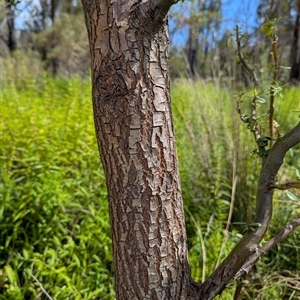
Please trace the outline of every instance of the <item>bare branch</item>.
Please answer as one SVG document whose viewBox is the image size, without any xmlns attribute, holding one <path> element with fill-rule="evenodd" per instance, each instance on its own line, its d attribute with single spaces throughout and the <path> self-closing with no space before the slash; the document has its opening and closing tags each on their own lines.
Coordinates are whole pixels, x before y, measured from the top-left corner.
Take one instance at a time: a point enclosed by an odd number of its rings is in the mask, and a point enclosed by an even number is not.
<svg viewBox="0 0 300 300">
<path fill-rule="evenodd" d="M 294 188 L 299 189 L 300 189 L 300 182 L 291 182 L 281 183 L 274 181 L 272 181 L 267 184 L 270 188 L 275 188 L 281 190 L 285 190 Z"/>
<path fill-rule="evenodd" d="M 241 39 L 239 29 L 237 25 L 236 30 L 236 38 L 238 54 L 240 61 L 241 62 L 243 66 L 250 75 L 254 83 L 254 86 L 257 87 L 258 85 L 258 81 L 257 76 L 254 70 L 249 66 L 244 57 L 241 48 L 242 48 L 241 43 Z"/>
<path fill-rule="evenodd" d="M 273 139 L 275 135 L 274 116 L 275 106 L 274 108 L 275 96 L 275 87 L 277 83 L 278 71 L 279 66 L 278 63 L 278 53 L 277 49 L 278 45 L 278 37 L 274 34 L 272 38 L 272 54 L 274 63 L 273 76 L 272 84 L 270 90 L 270 106 L 269 125 L 270 135 L 271 139 L 270 143 L 271 147 L 272 147 L 274 143 Z"/>
<path fill-rule="evenodd" d="M 256 215 L 253 224 L 260 224 L 256 227 L 252 227 L 256 230 L 249 230 L 225 259 L 214 271 L 207 279 L 205 282 L 200 285 L 198 292 L 200 299 L 212 299 L 223 291 L 228 283 L 231 282 L 240 269 L 244 268 L 250 257 L 260 256 L 262 251 L 266 251 L 266 247 L 259 248 L 259 244 L 267 231 L 272 215 L 272 207 L 273 193 L 274 189 L 269 187 L 268 183 L 274 180 L 288 150 L 300 142 L 300 123 L 293 128 L 293 129 L 283 136 L 277 139 L 261 169 L 256 198 Z M 286 233 L 290 232 L 286 228 Z"/>
<path fill-rule="evenodd" d="M 266 252 L 279 243 L 283 240 L 293 231 L 299 226 L 300 226 L 300 218 L 297 218 L 289 224 L 285 226 L 283 230 L 277 235 L 271 239 L 265 244 L 262 247 L 258 248 L 242 267 L 239 271 L 234 278 L 235 279 L 243 275 L 243 274 L 247 274 L 255 264 L 260 257 L 266 253 Z"/>
</svg>

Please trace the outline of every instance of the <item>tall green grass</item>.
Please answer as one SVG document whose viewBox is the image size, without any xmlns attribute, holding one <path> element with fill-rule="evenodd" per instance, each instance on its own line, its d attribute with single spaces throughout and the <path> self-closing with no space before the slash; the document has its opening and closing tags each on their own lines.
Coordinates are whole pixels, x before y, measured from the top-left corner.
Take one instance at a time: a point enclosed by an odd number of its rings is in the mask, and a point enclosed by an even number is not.
<svg viewBox="0 0 300 300">
<path fill-rule="evenodd" d="M 173 84 L 172 95 L 175 130 L 178 152 L 183 193 L 185 204 L 192 276 L 198 281 L 204 280 L 227 254 L 238 240 L 238 232 L 242 233 L 241 228 L 231 226 L 231 221 L 251 222 L 255 212 L 256 183 L 258 178 L 260 166 L 260 158 L 252 152 L 257 148 L 252 134 L 245 124 L 241 122 L 236 110 L 236 98 L 234 93 L 223 88 L 219 89 L 214 85 L 179 80 Z M 244 299 L 289 299 L 291 294 L 296 299 L 300 299 L 299 282 L 295 285 L 300 274 L 299 251 L 300 230 L 298 228 L 288 239 L 267 254 L 260 262 L 258 271 L 249 275 L 250 282 L 247 288 L 251 293 L 244 295 Z M 283 134 L 299 122 L 300 104 L 298 100 L 300 93 L 299 89 L 291 88 L 284 91 L 282 98 L 278 98 L 276 105 L 276 119 L 280 125 L 280 133 Z M 291 201 L 285 192 L 275 193 L 274 208 L 274 220 L 270 228 L 267 238 L 274 236 L 290 221 L 300 215 L 299 202 Z M 295 167 L 300 168 L 300 144 L 294 150 L 292 155 L 288 154 L 279 176 L 279 180 L 297 180 Z M 248 113 L 250 106 L 246 99 L 251 100 L 251 91 L 245 91 L 245 100 L 242 104 L 244 113 Z M 266 117 L 261 119 L 262 132 L 268 136 L 268 121 Z M 232 299 L 234 285 L 222 294 L 222 299 Z M 267 103 L 259 107 L 259 113 L 263 114 L 268 111 Z"/>
<path fill-rule="evenodd" d="M 1 136 L 0 261 L 0 299 L 45 299 L 45 291 L 54 299 L 114 299 L 112 257 L 105 179 L 100 164 L 95 137 L 91 105 L 90 83 L 74 78 L 68 80 L 50 78 L 45 74 L 36 80 L 26 72 L 18 79 L 10 78 L 4 87 L 1 96 Z M 249 222 L 253 215 L 256 184 L 259 168 L 259 158 L 253 155 L 255 144 L 250 133 L 240 121 L 235 109 L 235 99 L 233 93 L 207 84 L 178 81 L 172 84 L 172 98 L 175 129 L 188 234 L 189 252 L 192 276 L 198 281 L 205 279 L 239 239 L 240 228 L 232 228 L 230 220 Z M 249 275 L 249 284 L 243 299 L 294 299 L 300 298 L 297 290 L 300 265 L 298 242 L 300 237 L 298 229 L 284 242 L 265 256 L 259 263 L 257 272 Z M 269 231 L 268 237 L 274 236 L 293 216 L 299 215 L 299 204 L 290 200 L 285 193 L 277 193 L 275 201 L 274 222 Z M 300 110 L 296 101 L 299 90 L 287 89 L 278 107 L 284 117 L 278 118 L 283 132 L 298 122 L 298 114 L 293 110 Z M 282 179 L 293 179 L 295 175 L 294 167 L 299 165 L 300 152 L 299 147 L 286 159 L 286 166 L 280 175 Z M 222 295 L 221 299 L 232 299 L 235 282 Z M 232 219 L 228 215 L 232 209 Z"/>
<path fill-rule="evenodd" d="M 9 85 L 3 90 L 1 102 L 1 189 L 0 212 L 0 299 L 44 299 L 42 288 L 50 294 L 53 299 L 114 299 L 111 245 L 107 207 L 107 197 L 104 177 L 100 164 L 94 133 L 89 84 L 75 78 L 71 80 L 52 80 L 45 75 L 40 81 L 32 79 L 17 89 L 15 85 Z"/>
</svg>

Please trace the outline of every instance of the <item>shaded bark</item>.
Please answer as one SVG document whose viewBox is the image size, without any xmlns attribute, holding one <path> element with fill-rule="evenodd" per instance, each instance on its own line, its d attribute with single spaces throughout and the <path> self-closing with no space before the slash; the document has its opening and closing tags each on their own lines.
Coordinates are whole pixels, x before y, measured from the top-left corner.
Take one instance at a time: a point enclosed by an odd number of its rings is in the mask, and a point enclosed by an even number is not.
<svg viewBox="0 0 300 300">
<path fill-rule="evenodd" d="M 17 45 L 15 31 L 15 15 L 14 11 L 13 6 L 11 3 L 11 1 L 8 1 L 6 0 L 6 8 L 7 26 L 8 30 L 7 39 L 6 41 L 9 51 L 12 52 L 15 50 L 16 50 Z"/>
<path fill-rule="evenodd" d="M 290 64 L 291 62 L 290 81 L 293 82 L 300 82 L 300 31 L 300 1 L 298 0 L 297 8 L 297 12 L 295 24 L 293 32 L 293 41 L 291 51 Z"/>
</svg>

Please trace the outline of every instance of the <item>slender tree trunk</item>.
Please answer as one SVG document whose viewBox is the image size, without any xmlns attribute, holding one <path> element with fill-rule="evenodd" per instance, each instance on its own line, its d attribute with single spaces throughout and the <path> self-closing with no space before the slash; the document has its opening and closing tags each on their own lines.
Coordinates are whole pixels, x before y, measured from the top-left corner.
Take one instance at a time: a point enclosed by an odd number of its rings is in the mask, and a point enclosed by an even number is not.
<svg viewBox="0 0 300 300">
<path fill-rule="evenodd" d="M 166 22 L 155 10 L 150 11 L 147 5 L 139 5 L 139 10 L 134 9 L 138 1 L 112 1 L 94 1 L 82 0 L 90 43 L 93 93 L 93 105 L 97 138 L 108 187 L 117 295 L 117 299 L 187 299 L 190 287 L 185 226 L 184 217 L 170 108 L 168 54 L 169 43 Z"/>
<path fill-rule="evenodd" d="M 300 31 L 300 1 L 298 0 L 297 8 L 297 12 L 295 24 L 293 34 L 293 41 L 291 51 L 291 59 L 290 57 L 291 64 L 290 81 L 298 83 L 300 82 Z"/>
<path fill-rule="evenodd" d="M 57 4 L 57 0 L 51 0 L 50 19 L 51 17 L 52 27 L 54 23 L 56 18 Z M 57 57 L 53 57 L 50 62 L 52 70 L 52 73 L 54 76 L 57 75 L 59 67 L 59 61 Z"/>
<path fill-rule="evenodd" d="M 10 2 L 6 0 L 6 6 L 7 14 L 6 12 L 7 18 L 7 24 L 8 30 L 7 45 L 8 47 L 10 52 L 13 52 L 16 48 L 17 47 L 15 31 L 15 16 L 13 6 Z"/>
<path fill-rule="evenodd" d="M 189 34 L 187 44 L 187 56 L 189 67 L 188 73 L 190 77 L 195 77 L 196 73 L 197 56 L 199 44 L 198 37 L 198 30 L 196 34 L 195 33 L 195 29 L 193 25 L 192 24 L 189 30 Z"/>
</svg>

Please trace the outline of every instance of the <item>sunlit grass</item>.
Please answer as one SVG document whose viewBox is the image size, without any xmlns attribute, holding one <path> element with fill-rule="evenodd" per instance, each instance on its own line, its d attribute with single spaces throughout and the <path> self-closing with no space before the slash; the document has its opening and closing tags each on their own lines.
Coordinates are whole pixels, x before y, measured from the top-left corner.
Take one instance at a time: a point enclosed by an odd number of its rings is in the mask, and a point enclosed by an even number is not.
<svg viewBox="0 0 300 300">
<path fill-rule="evenodd" d="M 41 299 L 41 288 L 34 276 L 46 291 L 55 299 L 114 299 L 112 257 L 105 179 L 101 168 L 94 131 L 89 81 L 76 78 L 68 79 L 52 79 L 45 74 L 37 79 L 26 73 L 17 80 L 13 78 L 4 87 L 1 96 L 1 136 L 0 261 L 0 299 L 32 299 Z M 237 241 L 237 229 L 231 227 L 226 238 L 223 232 L 227 225 L 229 208 L 234 204 L 233 219 L 237 221 L 249 221 L 253 215 L 256 183 L 260 160 L 252 153 L 256 146 L 251 133 L 240 120 L 235 110 L 235 94 L 211 84 L 181 80 L 172 84 L 172 99 L 175 130 L 186 216 L 191 270 L 193 278 L 200 281 L 208 276 L 215 267 L 218 260 L 223 259 Z M 299 269 L 299 229 L 281 245 L 263 259 L 256 274 L 249 276 L 253 283 L 247 288 L 248 299 L 254 299 L 261 291 L 265 297 L 260 299 L 273 299 L 283 289 L 287 295 L 297 296 L 297 292 L 281 288 L 285 281 L 281 277 L 276 290 L 271 284 L 272 280 L 276 281 L 282 274 L 282 269 L 289 268 L 291 277 L 296 276 Z M 276 105 L 279 113 L 277 120 L 284 132 L 298 121 L 297 90 L 286 88 L 283 100 Z M 297 208 L 284 194 L 276 194 L 275 205 L 275 221 L 267 237 L 274 235 L 290 218 Z M 287 164 L 282 173 L 285 179 L 293 178 L 295 164 L 299 164 L 299 147 L 286 160 Z M 232 299 L 234 287 L 233 282 L 220 299 Z M 268 282 L 263 282 L 264 275 Z"/>
</svg>

